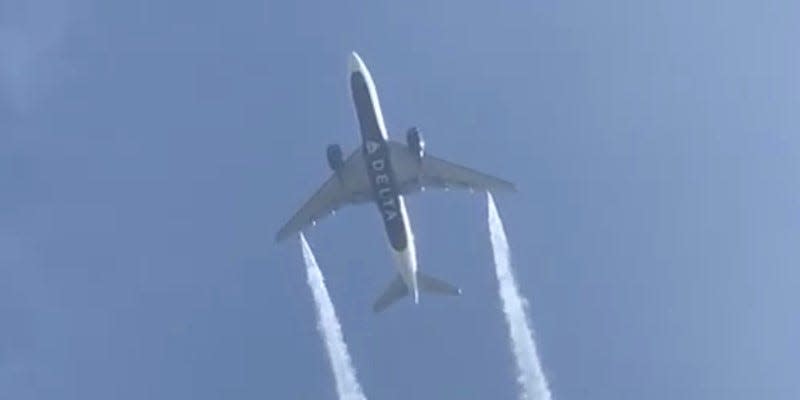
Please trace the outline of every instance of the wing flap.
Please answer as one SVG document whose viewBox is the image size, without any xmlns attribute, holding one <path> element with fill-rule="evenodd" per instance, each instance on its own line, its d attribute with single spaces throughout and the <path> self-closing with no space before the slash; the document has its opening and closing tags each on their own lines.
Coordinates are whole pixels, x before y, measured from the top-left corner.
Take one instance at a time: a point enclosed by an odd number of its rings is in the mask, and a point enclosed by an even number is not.
<svg viewBox="0 0 800 400">
<path fill-rule="evenodd" d="M 448 161 L 427 154 L 419 161 L 405 144 L 397 142 L 390 142 L 390 148 L 393 166 L 397 176 L 401 192 L 405 194 L 422 190 L 429 187 L 444 189 L 456 188 L 495 192 L 508 191 L 516 191 L 514 184 L 500 178 Z"/>
<path fill-rule="evenodd" d="M 372 199 L 362 153 L 360 149 L 356 149 L 348 158 L 338 172 L 331 175 L 311 197 L 276 234 L 276 241 L 281 241 L 325 217 L 347 204 L 356 204 L 368 201 Z"/>
</svg>

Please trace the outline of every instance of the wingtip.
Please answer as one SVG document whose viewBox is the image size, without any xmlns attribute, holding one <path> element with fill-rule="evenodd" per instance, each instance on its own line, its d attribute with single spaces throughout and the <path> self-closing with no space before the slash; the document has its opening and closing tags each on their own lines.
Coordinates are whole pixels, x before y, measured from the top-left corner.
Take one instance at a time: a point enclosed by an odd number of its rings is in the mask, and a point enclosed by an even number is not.
<svg viewBox="0 0 800 400">
<path fill-rule="evenodd" d="M 516 185 L 512 183 L 508 183 L 505 187 L 497 187 L 493 189 L 486 190 L 486 193 L 490 194 L 494 196 L 499 193 L 519 193 L 519 191 Z"/>
<path fill-rule="evenodd" d="M 504 181 L 504 185 L 500 188 L 504 189 L 502 191 L 513 193 L 519 192 L 516 184 L 512 182 L 508 181 Z"/>
</svg>

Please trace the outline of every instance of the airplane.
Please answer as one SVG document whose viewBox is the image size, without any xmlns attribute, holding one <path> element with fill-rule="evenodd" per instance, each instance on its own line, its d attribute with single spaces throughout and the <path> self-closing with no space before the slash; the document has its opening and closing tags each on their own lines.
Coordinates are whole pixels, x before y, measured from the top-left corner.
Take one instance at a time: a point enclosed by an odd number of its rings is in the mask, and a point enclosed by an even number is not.
<svg viewBox="0 0 800 400">
<path fill-rule="evenodd" d="M 276 234 L 277 243 L 311 225 L 345 205 L 352 204 L 374 203 L 382 217 L 391 251 L 398 274 L 372 306 L 375 313 L 380 312 L 401 298 L 411 294 L 416 305 L 419 301 L 419 291 L 444 295 L 461 295 L 461 290 L 457 287 L 419 271 L 414 241 L 404 197 L 429 188 L 463 188 L 475 191 L 517 191 L 511 182 L 429 155 L 425 150 L 425 143 L 419 131 L 412 127 L 406 133 L 406 143 L 389 140 L 375 85 L 369 70 L 358 54 L 353 51 L 349 58 L 349 79 L 351 93 L 360 129 L 362 144 L 344 160 L 340 145 L 334 144 L 327 146 L 326 154 L 328 163 L 333 172 L 331 176 Z"/>
</svg>

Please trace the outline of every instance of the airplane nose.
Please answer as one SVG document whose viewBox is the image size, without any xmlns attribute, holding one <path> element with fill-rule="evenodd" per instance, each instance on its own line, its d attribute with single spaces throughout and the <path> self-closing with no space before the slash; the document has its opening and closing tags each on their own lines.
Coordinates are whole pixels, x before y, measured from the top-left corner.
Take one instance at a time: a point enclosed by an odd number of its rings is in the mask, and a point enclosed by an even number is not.
<svg viewBox="0 0 800 400">
<path fill-rule="evenodd" d="M 363 66 L 364 66 L 363 62 L 360 57 L 356 52 L 352 52 L 350 55 L 348 65 L 349 63 L 349 71 L 351 74 L 355 72 L 359 72 L 363 70 Z"/>
</svg>

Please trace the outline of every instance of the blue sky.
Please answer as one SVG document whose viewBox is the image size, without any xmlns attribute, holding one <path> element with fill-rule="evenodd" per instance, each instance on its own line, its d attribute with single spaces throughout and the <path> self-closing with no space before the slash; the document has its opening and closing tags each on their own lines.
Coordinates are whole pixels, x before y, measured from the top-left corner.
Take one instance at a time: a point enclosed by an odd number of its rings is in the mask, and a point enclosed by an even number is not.
<svg viewBox="0 0 800 400">
<path fill-rule="evenodd" d="M 0 2 L 0 241 L 0 397 L 17 399 L 158 398 L 333 398 L 335 393 L 304 278 L 299 243 L 273 244 L 273 234 L 329 174 L 323 150 L 331 142 L 351 150 L 358 142 L 357 125 L 347 89 L 346 62 L 350 50 L 359 51 L 376 80 L 390 134 L 398 138 L 410 125 L 420 127 L 430 152 L 515 181 L 521 192 L 496 198 L 505 223 L 522 292 L 528 297 L 539 350 L 555 399 L 800 398 L 800 320 L 797 313 L 800 157 L 800 56 L 796 44 L 800 3 L 789 1 L 743 2 L 636 1 L 598 2 L 262 2 L 6 0 Z M 324 273 L 366 395 L 373 399 L 516 398 L 517 388 L 492 270 L 484 196 L 434 192 L 408 199 L 422 269 L 463 286 L 461 299 L 424 298 L 418 308 L 404 302 L 376 318 L 369 305 L 394 273 L 374 207 L 346 208 L 308 233 Z"/>
</svg>

